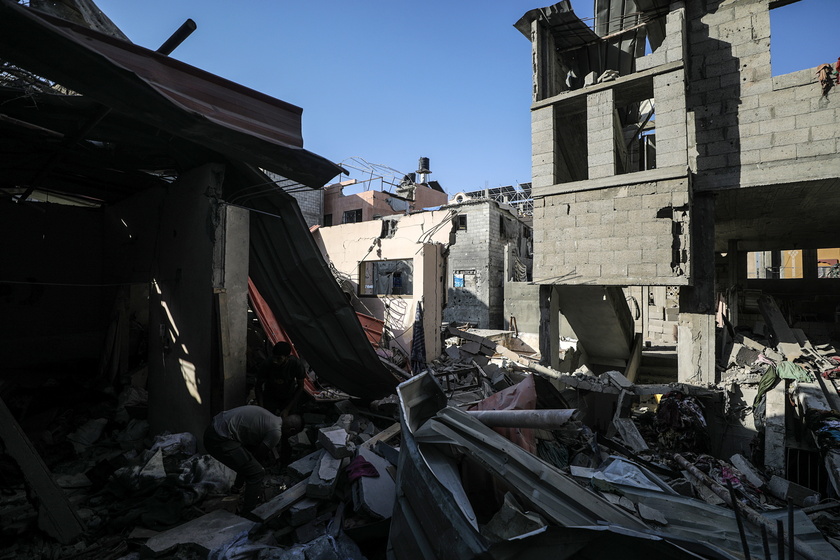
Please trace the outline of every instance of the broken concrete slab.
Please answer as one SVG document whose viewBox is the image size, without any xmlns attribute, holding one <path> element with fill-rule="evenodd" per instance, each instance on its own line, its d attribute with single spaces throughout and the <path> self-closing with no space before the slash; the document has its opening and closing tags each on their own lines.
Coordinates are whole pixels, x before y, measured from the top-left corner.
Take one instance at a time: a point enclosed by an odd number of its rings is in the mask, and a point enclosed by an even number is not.
<svg viewBox="0 0 840 560">
<path fill-rule="evenodd" d="M 371 450 L 366 448 L 359 448 L 359 455 L 374 466 L 380 476 L 374 477 L 362 476 L 352 484 L 352 495 L 355 510 L 363 512 L 375 519 L 389 519 L 392 514 L 396 494 L 394 481 L 386 470 L 389 465 L 388 461 Z"/>
<path fill-rule="evenodd" d="M 744 475 L 747 480 L 756 488 L 761 488 L 765 483 L 764 478 L 759 474 L 755 468 L 746 458 L 739 454 L 735 454 L 730 459 L 730 461 L 735 468 Z"/>
<path fill-rule="evenodd" d="M 786 502 L 790 502 L 797 506 L 804 507 L 812 506 L 818 504 L 820 500 L 820 493 L 775 475 L 773 475 L 767 485 L 767 490 L 774 496 Z"/>
<path fill-rule="evenodd" d="M 289 464 L 287 468 L 296 475 L 300 477 L 309 476 L 319 463 L 321 455 L 323 451 L 319 449 Z"/>
<path fill-rule="evenodd" d="M 218 547 L 234 539 L 241 533 L 252 529 L 256 523 L 223 510 L 218 510 L 149 538 L 143 547 L 154 555 L 161 555 L 173 550 L 180 545 L 189 545 L 197 548 L 206 554 Z"/>
<path fill-rule="evenodd" d="M 309 497 L 320 499 L 328 499 L 332 497 L 338 483 L 339 475 L 343 460 L 350 460 L 333 457 L 330 453 L 324 451 L 321 456 L 318 466 L 311 474 L 307 481 L 305 494 Z"/>
<path fill-rule="evenodd" d="M 307 523 L 308 523 L 316 518 L 318 513 L 318 508 L 320 501 L 307 497 L 293 504 L 289 509 L 289 523 L 294 527 L 298 527 Z"/>
<path fill-rule="evenodd" d="M 343 427 L 337 426 L 319 429 L 318 434 L 318 443 L 331 455 L 336 459 L 340 459 L 353 456 L 355 452 L 355 444 L 349 441 L 349 434 Z"/>
</svg>

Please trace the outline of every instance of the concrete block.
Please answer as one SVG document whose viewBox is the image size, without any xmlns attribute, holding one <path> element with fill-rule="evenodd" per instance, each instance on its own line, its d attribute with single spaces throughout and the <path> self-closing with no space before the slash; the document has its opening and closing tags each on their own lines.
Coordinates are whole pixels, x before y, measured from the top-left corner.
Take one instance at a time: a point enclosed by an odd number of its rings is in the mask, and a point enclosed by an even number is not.
<svg viewBox="0 0 840 560">
<path fill-rule="evenodd" d="M 293 462 L 288 465 L 289 470 L 296 475 L 301 477 L 310 475 L 315 468 L 319 463 L 323 450 L 319 449 L 309 454 L 304 457 Z"/>
<path fill-rule="evenodd" d="M 798 124 L 798 120 L 803 119 L 803 117 L 789 116 L 791 117 L 776 117 L 760 123 L 759 129 L 761 134 L 775 133 L 787 131 L 790 131 L 807 126 Z"/>
<path fill-rule="evenodd" d="M 349 441 L 349 434 L 345 429 L 339 426 L 331 426 L 333 427 L 319 429 L 318 434 L 318 442 L 329 454 L 338 459 L 352 456 L 355 451 L 355 445 Z"/>
<path fill-rule="evenodd" d="M 313 470 L 307 482 L 306 491 L 306 496 L 318 499 L 327 499 L 331 498 L 337 486 L 340 472 L 343 460 L 349 462 L 349 459 L 342 459 L 336 458 L 326 452 L 323 452 L 317 469 Z"/>
<path fill-rule="evenodd" d="M 768 483 L 767 488 L 770 493 L 776 497 L 786 502 L 790 501 L 795 505 L 801 507 L 806 507 L 815 505 L 820 502 L 820 493 L 775 475 L 773 475 Z"/>
<path fill-rule="evenodd" d="M 316 518 L 318 513 L 319 501 L 312 498 L 307 497 L 292 505 L 289 509 L 289 522 L 291 526 L 298 527 L 312 521 Z"/>
<path fill-rule="evenodd" d="M 826 139 L 828 140 L 812 141 L 796 145 L 796 157 L 810 157 L 824 155 L 832 155 L 836 153 L 836 139 Z"/>
</svg>

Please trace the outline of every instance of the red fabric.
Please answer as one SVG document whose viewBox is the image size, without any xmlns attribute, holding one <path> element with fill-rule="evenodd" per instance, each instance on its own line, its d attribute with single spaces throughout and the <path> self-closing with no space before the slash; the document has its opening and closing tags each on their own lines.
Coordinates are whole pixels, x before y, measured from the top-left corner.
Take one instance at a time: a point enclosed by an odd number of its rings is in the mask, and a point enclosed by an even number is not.
<svg viewBox="0 0 840 560">
<path fill-rule="evenodd" d="M 345 469 L 348 475 L 348 480 L 352 482 L 362 477 L 379 477 L 380 475 L 375 466 L 360 455 L 357 455 L 348 465 Z"/>
</svg>

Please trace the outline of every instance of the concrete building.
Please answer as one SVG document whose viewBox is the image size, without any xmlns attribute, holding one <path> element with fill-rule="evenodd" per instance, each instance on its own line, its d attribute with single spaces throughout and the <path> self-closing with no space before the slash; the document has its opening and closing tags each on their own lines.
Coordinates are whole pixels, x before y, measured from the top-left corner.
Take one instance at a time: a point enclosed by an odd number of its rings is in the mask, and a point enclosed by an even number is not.
<svg viewBox="0 0 840 560">
<path fill-rule="evenodd" d="M 413 326 L 418 302 L 423 304 L 427 361 L 439 357 L 441 346 L 432 342 L 440 340 L 440 322 L 467 323 L 483 329 L 500 329 L 506 327 L 503 315 L 506 281 L 529 281 L 531 268 L 531 228 L 507 206 L 485 199 L 462 199 L 434 210 L 315 229 L 314 234 L 342 287 L 358 312 L 370 315 L 385 321 L 385 336 L 397 352 L 410 353 Z"/>
<path fill-rule="evenodd" d="M 803 71 L 772 76 L 770 10 L 788 3 L 763 0 L 716 0 L 705 2 L 636 1 L 600 3 L 625 17 L 600 18 L 593 32 L 575 16 L 568 1 L 528 12 L 516 25 L 533 45 L 534 90 L 532 107 L 535 282 L 541 285 L 541 306 L 547 318 L 560 290 L 572 293 L 581 286 L 673 288 L 677 299 L 679 379 L 697 383 L 715 382 L 716 314 L 722 307 L 733 325 L 756 319 L 744 309 L 745 294 L 757 289 L 775 296 L 794 319 L 796 303 L 804 301 L 833 312 L 838 302 L 839 280 L 817 277 L 818 250 L 838 246 L 836 225 L 822 217 L 836 215 L 840 209 L 840 160 L 837 156 L 840 134 L 835 89 L 823 94 L 814 67 L 825 61 L 802 60 Z M 747 279 L 748 252 L 801 250 L 805 258 L 803 278 L 784 280 Z"/>
</svg>

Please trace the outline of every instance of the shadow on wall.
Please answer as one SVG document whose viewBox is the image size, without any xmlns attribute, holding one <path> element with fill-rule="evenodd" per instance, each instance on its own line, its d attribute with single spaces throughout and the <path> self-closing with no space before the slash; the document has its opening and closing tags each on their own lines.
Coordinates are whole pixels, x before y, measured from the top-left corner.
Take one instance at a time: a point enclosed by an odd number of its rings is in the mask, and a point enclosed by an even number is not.
<svg viewBox="0 0 840 560">
<path fill-rule="evenodd" d="M 443 318 L 445 322 L 456 323 L 468 323 L 473 324 L 478 328 L 488 329 L 493 327 L 490 320 L 490 313 L 489 308 L 485 303 L 480 300 L 476 294 L 465 288 L 454 288 L 450 287 L 448 290 L 447 302 L 443 314 Z"/>
</svg>

